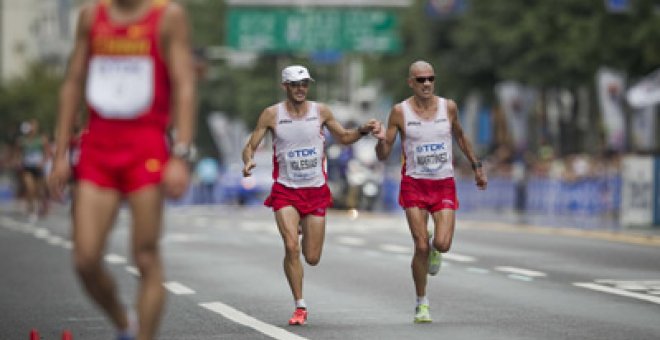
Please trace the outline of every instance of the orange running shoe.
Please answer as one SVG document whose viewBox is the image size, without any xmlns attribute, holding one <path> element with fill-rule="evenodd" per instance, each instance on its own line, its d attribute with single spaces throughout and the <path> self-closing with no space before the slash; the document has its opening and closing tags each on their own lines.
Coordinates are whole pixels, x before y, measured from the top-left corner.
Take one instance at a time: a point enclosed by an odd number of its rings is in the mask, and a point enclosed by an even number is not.
<svg viewBox="0 0 660 340">
<path fill-rule="evenodd" d="M 293 315 L 289 321 L 289 325 L 304 325 L 307 319 L 307 310 L 304 308 L 296 308 L 296 309 L 293 314 Z"/>
</svg>

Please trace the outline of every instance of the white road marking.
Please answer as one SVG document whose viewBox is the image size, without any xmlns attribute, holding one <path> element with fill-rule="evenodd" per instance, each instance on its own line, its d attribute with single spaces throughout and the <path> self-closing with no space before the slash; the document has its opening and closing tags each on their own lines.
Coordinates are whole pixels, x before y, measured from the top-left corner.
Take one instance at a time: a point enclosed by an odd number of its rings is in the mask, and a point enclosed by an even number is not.
<svg viewBox="0 0 660 340">
<path fill-rule="evenodd" d="M 164 287 L 174 294 L 179 295 L 186 295 L 195 294 L 195 291 L 180 283 L 175 281 L 171 281 L 163 283 Z"/>
<path fill-rule="evenodd" d="M 61 237 L 54 235 L 47 238 L 47 242 L 52 245 L 57 246 L 61 245 L 63 241 L 63 240 Z"/>
<path fill-rule="evenodd" d="M 521 281 L 530 282 L 534 280 L 533 278 L 528 276 L 516 274 L 510 274 L 506 276 L 509 277 L 509 278 Z"/>
<path fill-rule="evenodd" d="M 111 264 L 122 264 L 127 262 L 126 258 L 117 254 L 109 253 L 110 254 L 106 254 L 104 258 L 106 262 L 110 263 Z"/>
<path fill-rule="evenodd" d="M 380 249 L 385 251 L 390 252 L 402 254 L 411 254 L 413 250 L 409 247 L 392 244 L 383 244 L 379 246 Z"/>
<path fill-rule="evenodd" d="M 125 267 L 126 271 L 135 276 L 138 277 L 140 276 L 139 270 L 136 267 L 132 266 L 127 266 Z"/>
<path fill-rule="evenodd" d="M 73 249 L 73 243 L 69 240 L 64 240 L 62 243 L 62 247 L 66 249 L 70 249 L 69 250 Z"/>
<path fill-rule="evenodd" d="M 471 256 L 458 254 L 454 253 L 442 253 L 443 259 L 447 259 L 447 260 L 466 263 L 475 262 L 476 260 L 475 258 Z"/>
<path fill-rule="evenodd" d="M 529 277 L 545 277 L 548 275 L 545 273 L 541 272 L 527 269 L 507 266 L 502 266 L 498 267 L 495 267 L 495 270 L 508 273 L 526 276 Z"/>
<path fill-rule="evenodd" d="M 200 306 L 219 314 L 230 320 L 256 330 L 275 339 L 282 340 L 305 340 L 307 339 L 283 329 L 261 321 L 223 303 L 219 302 L 210 302 L 208 303 L 201 303 Z"/>
<path fill-rule="evenodd" d="M 50 231 L 44 228 L 36 228 L 34 231 L 34 236 L 39 239 L 44 239 L 50 236 Z"/>
<path fill-rule="evenodd" d="M 366 244 L 366 241 L 362 238 L 347 236 L 339 236 L 341 237 L 337 237 L 337 242 L 344 245 L 355 246 L 361 246 Z"/>
<path fill-rule="evenodd" d="M 628 291 L 616 288 L 605 286 L 593 283 L 581 283 L 573 283 L 573 285 L 580 287 L 602 292 L 623 296 L 630 297 L 651 302 L 658 304 L 660 304 L 660 297 L 633 292 Z"/>
<path fill-rule="evenodd" d="M 480 274 L 486 274 L 490 273 L 490 271 L 489 269 L 474 267 L 468 267 L 466 270 L 469 272 Z"/>
</svg>

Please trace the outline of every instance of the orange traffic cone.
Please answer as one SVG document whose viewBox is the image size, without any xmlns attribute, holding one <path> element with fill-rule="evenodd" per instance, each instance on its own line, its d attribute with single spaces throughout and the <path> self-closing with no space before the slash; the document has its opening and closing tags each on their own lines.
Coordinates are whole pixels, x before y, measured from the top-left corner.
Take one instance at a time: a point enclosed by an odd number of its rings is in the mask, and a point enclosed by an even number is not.
<svg viewBox="0 0 660 340">
<path fill-rule="evenodd" d="M 73 337 L 71 331 L 67 330 L 64 330 L 62 334 L 61 340 L 73 340 Z"/>
<path fill-rule="evenodd" d="M 41 338 L 37 330 L 36 329 L 32 329 L 30 332 L 30 340 L 40 340 Z"/>
</svg>

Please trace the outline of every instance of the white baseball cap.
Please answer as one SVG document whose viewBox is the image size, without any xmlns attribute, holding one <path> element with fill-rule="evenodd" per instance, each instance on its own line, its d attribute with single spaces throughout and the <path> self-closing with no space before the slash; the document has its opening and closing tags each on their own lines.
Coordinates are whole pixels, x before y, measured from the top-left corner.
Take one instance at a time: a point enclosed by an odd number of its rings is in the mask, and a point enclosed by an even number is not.
<svg viewBox="0 0 660 340">
<path fill-rule="evenodd" d="M 282 83 L 292 82 L 299 81 L 307 79 L 307 80 L 314 81 L 311 77 L 308 70 L 304 67 L 299 65 L 294 65 L 286 67 L 282 71 Z"/>
</svg>

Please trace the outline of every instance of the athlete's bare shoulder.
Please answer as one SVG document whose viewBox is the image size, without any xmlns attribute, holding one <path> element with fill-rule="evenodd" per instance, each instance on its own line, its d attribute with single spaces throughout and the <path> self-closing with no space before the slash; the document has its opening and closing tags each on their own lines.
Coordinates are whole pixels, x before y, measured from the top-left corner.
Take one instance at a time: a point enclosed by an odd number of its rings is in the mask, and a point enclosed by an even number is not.
<svg viewBox="0 0 660 340">
<path fill-rule="evenodd" d="M 279 102 L 264 109 L 260 115 L 259 120 L 259 124 L 262 124 L 266 126 L 264 127 L 274 128 L 276 124 L 276 122 Z"/>
<path fill-rule="evenodd" d="M 392 108 L 390 114 L 389 121 L 398 125 L 398 123 L 402 123 L 403 121 L 403 102 L 402 102 L 395 104 Z"/>
<path fill-rule="evenodd" d="M 79 12 L 79 20 L 78 24 L 80 30 L 86 31 L 90 29 L 92 25 L 97 9 L 101 1 L 94 1 L 96 2 L 87 3 L 82 6 Z"/>
<path fill-rule="evenodd" d="M 458 114 L 458 107 L 454 100 L 448 99 L 446 99 L 446 102 L 447 112 L 450 117 L 456 117 Z"/>
<path fill-rule="evenodd" d="M 186 12 L 184 7 L 179 3 L 175 1 L 167 1 L 165 7 L 166 5 L 165 12 L 165 16 L 168 17 L 186 16 Z"/>
</svg>

